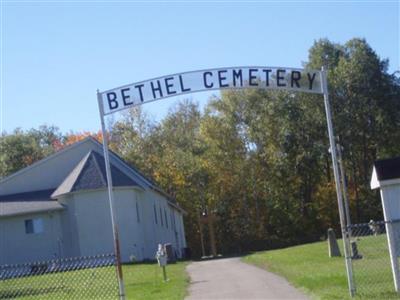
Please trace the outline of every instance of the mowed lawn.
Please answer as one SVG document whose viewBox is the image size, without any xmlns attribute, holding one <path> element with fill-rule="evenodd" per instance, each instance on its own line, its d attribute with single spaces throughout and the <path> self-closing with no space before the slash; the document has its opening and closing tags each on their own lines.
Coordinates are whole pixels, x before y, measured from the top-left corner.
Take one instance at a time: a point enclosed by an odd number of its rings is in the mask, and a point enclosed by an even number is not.
<svg viewBox="0 0 400 300">
<path fill-rule="evenodd" d="M 344 257 L 328 258 L 328 243 L 325 241 L 283 249 L 259 252 L 250 255 L 243 258 L 244 262 L 254 264 L 286 278 L 290 283 L 315 299 L 351 299 L 348 290 Z M 362 237 L 357 239 L 358 249 L 363 258 L 358 260 L 353 261 L 355 279 L 357 290 L 356 299 L 399 299 L 398 295 L 395 293 L 390 265 L 389 255 L 387 251 L 387 246 L 386 235 Z M 342 255 L 343 254 L 342 241 L 338 240 Z"/>
<path fill-rule="evenodd" d="M 186 294 L 187 287 L 189 283 L 189 278 L 185 270 L 187 263 L 183 262 L 179 262 L 175 264 L 171 264 L 167 266 L 167 273 L 168 281 L 164 283 L 163 278 L 162 269 L 156 264 L 127 265 L 123 267 L 127 299 L 183 299 Z"/>
<path fill-rule="evenodd" d="M 115 272 L 115 266 L 101 268 L 80 270 L 34 276 L 30 276 L 14 279 L 0 280 L 0 299 L 16 299 L 20 300 L 47 299 L 118 299 L 118 289 Z M 142 264 L 124 265 L 123 269 L 126 293 L 126 299 L 183 299 L 186 294 L 186 291 L 189 280 L 186 274 L 185 269 L 187 263 L 181 262 L 167 266 L 167 275 L 169 280 L 166 282 L 163 281 L 162 269 L 155 263 L 149 264 Z"/>
</svg>

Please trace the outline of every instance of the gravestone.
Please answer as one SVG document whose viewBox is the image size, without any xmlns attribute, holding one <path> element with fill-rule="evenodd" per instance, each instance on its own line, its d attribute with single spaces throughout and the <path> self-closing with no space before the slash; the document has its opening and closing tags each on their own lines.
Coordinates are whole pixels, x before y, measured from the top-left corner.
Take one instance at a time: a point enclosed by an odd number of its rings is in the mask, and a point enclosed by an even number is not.
<svg viewBox="0 0 400 300">
<path fill-rule="evenodd" d="M 341 255 L 340 251 L 336 238 L 334 231 L 332 228 L 329 228 L 328 231 L 328 243 L 329 257 L 340 257 Z"/>
<path fill-rule="evenodd" d="M 353 259 L 360 259 L 364 257 L 358 252 L 358 250 L 357 246 L 356 241 L 351 241 L 352 258 Z"/>
</svg>

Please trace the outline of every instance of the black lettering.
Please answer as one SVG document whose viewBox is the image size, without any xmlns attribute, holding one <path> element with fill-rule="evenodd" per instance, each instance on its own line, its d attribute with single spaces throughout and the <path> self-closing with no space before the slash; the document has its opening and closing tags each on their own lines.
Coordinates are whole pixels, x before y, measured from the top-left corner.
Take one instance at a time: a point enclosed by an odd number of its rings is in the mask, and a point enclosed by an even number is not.
<svg viewBox="0 0 400 300">
<path fill-rule="evenodd" d="M 141 102 L 145 101 L 144 100 L 143 95 L 142 88 L 144 85 L 145 84 L 141 84 L 133 86 L 139 90 L 139 94 Z"/>
<path fill-rule="evenodd" d="M 220 88 L 229 87 L 229 84 L 224 83 L 221 81 L 226 80 L 226 76 L 223 76 L 222 74 L 227 72 L 227 70 L 219 70 L 218 72 L 219 86 Z"/>
<path fill-rule="evenodd" d="M 239 71 L 233 70 L 233 84 L 236 88 L 236 79 L 240 80 L 240 86 L 244 86 L 243 85 L 242 70 L 237 70 Z"/>
<path fill-rule="evenodd" d="M 211 88 L 213 87 L 213 83 L 211 82 L 209 85 L 207 82 L 207 76 L 211 77 L 213 76 L 212 72 L 204 72 L 203 74 L 203 78 L 204 86 L 207 88 Z"/>
<path fill-rule="evenodd" d="M 307 75 L 309 82 L 309 89 L 312 90 L 313 86 L 314 78 L 315 80 L 316 73 L 313 73 L 312 77 L 310 77 L 310 73 L 307 73 Z"/>
<path fill-rule="evenodd" d="M 295 83 L 297 88 L 300 88 L 300 85 L 298 81 L 301 79 L 301 72 L 297 71 L 292 71 L 291 76 L 291 87 L 293 88 L 294 81 Z"/>
<path fill-rule="evenodd" d="M 157 87 L 154 86 L 153 82 L 150 82 L 153 95 L 154 100 L 155 99 L 157 98 L 156 93 L 158 91 L 160 95 L 159 99 L 160 98 L 164 97 L 163 96 L 161 87 L 160 82 L 159 80 L 155 81 L 157 82 Z"/>
<path fill-rule="evenodd" d="M 266 77 L 265 78 L 267 88 L 269 85 L 269 73 L 273 71 L 270 69 L 263 69 L 262 71 L 265 73 Z"/>
<path fill-rule="evenodd" d="M 109 106 L 109 109 L 112 110 L 118 108 L 118 102 L 116 100 L 117 96 L 115 92 L 110 92 L 108 93 L 107 94 L 107 98 Z"/>
<path fill-rule="evenodd" d="M 130 95 L 127 95 L 124 93 L 130 91 L 130 88 L 123 88 L 125 89 L 121 89 L 121 94 L 123 102 L 125 106 L 133 104 L 133 102 L 127 102 L 126 100 L 130 99 Z"/>
<path fill-rule="evenodd" d="M 191 91 L 191 88 L 186 88 L 186 90 L 183 84 L 183 82 L 182 75 L 179 75 L 179 77 L 181 89 L 182 92 L 186 92 Z"/>
<path fill-rule="evenodd" d="M 277 72 L 277 85 L 278 87 L 282 87 L 286 86 L 286 83 L 285 82 L 281 82 L 285 79 L 285 74 L 286 70 L 282 69 L 278 69 Z M 280 74 L 283 73 L 283 75 Z"/>
<path fill-rule="evenodd" d="M 258 86 L 258 83 L 257 82 L 253 82 L 254 79 L 257 79 L 257 76 L 253 75 L 253 73 L 258 71 L 258 69 L 249 69 L 249 85 L 252 86 Z"/>
<path fill-rule="evenodd" d="M 172 88 L 174 86 L 173 83 L 169 83 L 170 80 L 173 80 L 173 77 L 169 77 L 164 79 L 165 81 L 166 90 L 168 95 L 176 94 L 176 91 L 172 90 L 169 89 Z"/>
</svg>

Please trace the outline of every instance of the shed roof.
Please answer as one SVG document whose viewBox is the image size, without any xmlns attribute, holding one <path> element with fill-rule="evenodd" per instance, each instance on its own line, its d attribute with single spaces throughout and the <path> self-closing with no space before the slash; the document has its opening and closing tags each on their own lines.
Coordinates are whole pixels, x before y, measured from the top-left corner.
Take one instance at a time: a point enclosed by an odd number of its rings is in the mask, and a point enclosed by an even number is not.
<svg viewBox="0 0 400 300">
<path fill-rule="evenodd" d="M 374 166 L 376 170 L 378 180 L 382 181 L 384 180 L 395 179 L 400 178 L 400 157 L 396 157 L 390 159 L 378 160 L 374 162 Z"/>
<path fill-rule="evenodd" d="M 51 196 L 53 199 L 64 194 L 81 190 L 89 190 L 103 188 L 107 186 L 105 162 L 103 155 L 95 151 L 89 151 L 64 180 Z M 115 165 L 111 163 L 111 173 L 113 184 L 113 186 L 139 186 L 139 184 L 121 171 Z"/>
<path fill-rule="evenodd" d="M 392 181 L 398 179 L 400 179 L 400 157 L 394 157 L 396 158 L 384 159 L 375 161 L 374 164 L 372 176 L 371 181 L 371 188 L 374 189 L 381 186 L 380 182 L 387 181 Z"/>
<path fill-rule="evenodd" d="M 61 210 L 65 208 L 57 201 L 51 201 L 24 201 L 2 202 L 0 204 L 0 217 L 6 217 L 26 214 L 52 211 Z"/>
<path fill-rule="evenodd" d="M 24 193 L 15 194 L 0 196 L 0 217 L 5 217 L 25 214 L 30 213 L 35 213 L 39 212 L 59 210 L 63 209 L 63 206 L 59 203 L 51 198 L 50 196 L 53 190 L 44 190 L 40 191 L 36 191 Z"/>
<path fill-rule="evenodd" d="M 14 194 L 4 195 L 0 195 L 0 203 L 3 202 L 13 202 L 28 201 L 26 202 L 35 201 L 53 201 L 50 196 L 54 190 L 55 189 L 51 189 L 47 190 L 44 190 L 27 192 Z"/>
</svg>

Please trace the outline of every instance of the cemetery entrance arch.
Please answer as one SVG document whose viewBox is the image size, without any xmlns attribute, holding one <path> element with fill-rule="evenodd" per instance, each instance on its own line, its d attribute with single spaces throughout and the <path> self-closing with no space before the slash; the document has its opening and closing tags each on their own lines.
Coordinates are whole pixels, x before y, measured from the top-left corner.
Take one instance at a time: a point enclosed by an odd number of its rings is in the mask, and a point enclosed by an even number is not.
<svg viewBox="0 0 400 300">
<path fill-rule="evenodd" d="M 340 178 L 335 137 L 332 121 L 327 82 L 326 69 L 317 70 L 279 67 L 247 66 L 245 67 L 234 67 L 210 69 L 173 74 L 126 85 L 97 93 L 98 102 L 102 127 L 104 155 L 106 164 L 107 182 L 111 216 L 114 238 L 114 247 L 117 260 L 117 269 L 120 297 L 124 300 L 124 287 L 120 262 L 118 231 L 115 219 L 113 192 L 109 161 L 108 146 L 104 117 L 119 111 L 132 107 L 167 98 L 190 93 L 213 90 L 253 88 L 298 91 L 323 95 L 324 101 L 333 167 L 344 247 L 347 276 L 350 295 L 353 296 L 355 292 L 350 251 L 349 235 L 347 230 L 343 197 L 343 188 Z"/>
</svg>

